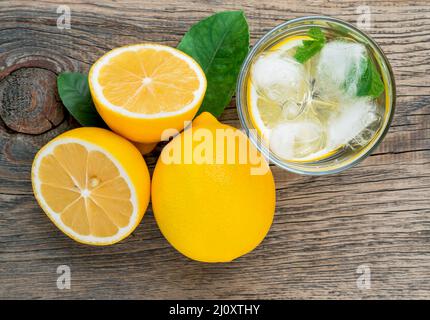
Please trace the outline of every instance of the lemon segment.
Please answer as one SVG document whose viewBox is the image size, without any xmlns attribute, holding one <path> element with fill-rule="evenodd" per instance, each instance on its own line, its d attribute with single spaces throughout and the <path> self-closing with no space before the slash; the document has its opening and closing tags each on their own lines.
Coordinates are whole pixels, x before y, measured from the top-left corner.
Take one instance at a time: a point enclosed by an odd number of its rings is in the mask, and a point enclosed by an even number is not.
<svg viewBox="0 0 430 320">
<path fill-rule="evenodd" d="M 251 80 L 250 76 L 247 85 L 247 96 L 248 106 L 250 113 L 251 120 L 260 135 L 266 140 L 269 138 L 270 132 L 270 127 L 275 125 L 281 118 L 281 107 L 275 103 L 264 97 L 259 95 Z M 282 40 L 274 45 L 268 50 L 268 54 L 277 54 L 280 52 L 291 54 L 287 51 L 301 45 L 303 41 L 311 39 L 309 36 L 294 36 Z"/>
</svg>

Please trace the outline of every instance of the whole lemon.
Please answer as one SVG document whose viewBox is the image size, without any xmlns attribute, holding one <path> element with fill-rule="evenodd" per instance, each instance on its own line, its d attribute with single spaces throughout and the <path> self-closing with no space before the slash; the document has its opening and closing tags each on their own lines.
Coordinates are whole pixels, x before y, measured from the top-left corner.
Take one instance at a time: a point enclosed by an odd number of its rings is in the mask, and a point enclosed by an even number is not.
<svg viewBox="0 0 430 320">
<path fill-rule="evenodd" d="M 193 121 L 192 126 L 176 137 L 163 149 L 154 171 L 152 182 L 152 204 L 155 217 L 160 230 L 173 247 L 189 258 L 204 262 L 226 262 L 231 261 L 253 250 L 264 239 L 272 224 L 275 207 L 275 186 L 272 174 L 266 161 L 241 131 L 219 122 L 210 114 L 206 112 L 200 115 Z"/>
</svg>

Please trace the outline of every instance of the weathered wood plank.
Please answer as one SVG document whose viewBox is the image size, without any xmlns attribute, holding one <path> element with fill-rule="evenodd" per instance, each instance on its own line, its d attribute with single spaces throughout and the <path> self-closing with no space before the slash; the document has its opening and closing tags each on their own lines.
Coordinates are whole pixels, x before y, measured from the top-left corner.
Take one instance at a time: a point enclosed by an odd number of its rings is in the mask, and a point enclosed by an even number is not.
<svg viewBox="0 0 430 320">
<path fill-rule="evenodd" d="M 32 195 L 30 179 L 30 168 L 35 152 L 54 136 L 77 125 L 62 109 L 37 109 L 20 114 L 21 126 L 13 126 L 3 98 L 0 102 L 0 298 L 430 298 L 430 31 L 430 6 L 427 1 L 393 1 L 371 1 L 372 28 L 368 31 L 382 47 L 392 64 L 397 83 L 397 108 L 392 127 L 384 141 L 371 156 L 358 166 L 343 173 L 326 177 L 307 177 L 292 174 L 272 166 L 277 186 L 277 206 L 274 224 L 268 236 L 258 249 L 230 264 L 202 264 L 190 261 L 173 250 L 158 231 L 150 209 L 133 235 L 117 245 L 105 248 L 96 248 L 79 245 L 61 234 L 47 219 L 37 205 Z M 308 15 L 332 15 L 353 23 L 357 20 L 356 6 L 367 3 L 354 1 L 218 1 L 138 0 L 132 1 L 75 1 L 70 5 L 72 12 L 72 30 L 59 30 L 56 26 L 58 1 L 16 1 L 0 2 L 0 77 L 31 68 L 56 74 L 64 70 L 86 72 L 94 61 L 108 49 L 130 43 L 154 41 L 174 46 L 191 24 L 218 10 L 244 9 L 249 21 L 253 43 L 267 31 L 287 19 Z M 56 267 L 63 263 L 72 268 L 72 289 L 60 291 L 56 287 Z M 372 275 L 372 287 L 368 290 L 359 290 L 356 285 L 356 268 L 362 264 L 370 265 Z M 220 120 L 235 126 L 240 126 L 233 101 Z M 159 149 L 146 159 L 152 170 Z M 21 76 L 37 78 L 41 72 L 30 73 L 21 71 Z M 48 119 L 52 122 L 38 121 L 30 131 L 28 124 L 35 119 Z M 0 92 L 6 84 L 0 79 Z M 45 86 L 52 88 L 48 81 Z"/>
</svg>

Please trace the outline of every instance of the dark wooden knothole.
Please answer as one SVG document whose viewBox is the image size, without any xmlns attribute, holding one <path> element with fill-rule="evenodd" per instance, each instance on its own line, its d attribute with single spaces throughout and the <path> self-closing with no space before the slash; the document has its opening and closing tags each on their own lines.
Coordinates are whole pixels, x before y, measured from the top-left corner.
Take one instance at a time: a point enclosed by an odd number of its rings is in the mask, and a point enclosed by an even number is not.
<svg viewBox="0 0 430 320">
<path fill-rule="evenodd" d="M 6 128 L 14 132 L 30 134 L 41 134 L 55 127 L 63 121 L 65 114 L 60 100 L 58 96 L 56 81 L 56 73 L 45 68 L 37 66 L 33 66 L 17 68 L 9 73 L 3 72 L 0 78 L 0 116 Z"/>
</svg>

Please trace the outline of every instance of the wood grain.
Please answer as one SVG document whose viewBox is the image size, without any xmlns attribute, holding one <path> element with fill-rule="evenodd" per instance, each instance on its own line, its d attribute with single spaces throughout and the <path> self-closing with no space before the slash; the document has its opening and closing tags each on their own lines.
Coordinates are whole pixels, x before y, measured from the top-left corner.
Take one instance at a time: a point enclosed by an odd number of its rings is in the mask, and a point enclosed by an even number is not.
<svg viewBox="0 0 430 320">
<path fill-rule="evenodd" d="M 285 1 L 281 0 L 199 1 L 191 0 L 75 1 L 70 6 L 72 13 L 72 30 L 59 30 L 56 26 L 58 1 L 0 1 L 0 298 L 109 298 L 129 299 L 170 298 L 291 298 L 295 299 L 314 298 L 342 299 L 349 298 L 430 298 L 430 6 L 427 1 L 371 1 L 372 27 L 368 32 L 382 47 L 391 62 L 397 83 L 397 109 L 391 129 L 383 142 L 371 156 L 359 165 L 343 173 L 324 177 L 309 177 L 292 174 L 272 166 L 277 186 L 277 205 L 275 221 L 269 235 L 255 251 L 230 264 L 202 264 L 188 260 L 170 247 L 157 228 L 150 208 L 134 234 L 119 244 L 104 248 L 79 245 L 66 237 L 51 224 L 37 205 L 31 191 L 30 168 L 35 152 L 54 136 L 77 125 L 63 109 L 56 97 L 54 75 L 62 71 L 76 71 L 87 72 L 91 64 L 102 54 L 113 47 L 145 41 L 154 41 L 174 46 L 192 24 L 216 11 L 243 8 L 249 21 L 253 43 L 273 27 L 290 18 L 321 14 L 330 15 L 355 23 L 358 16 L 356 10 L 365 1 Z M 72 273 L 72 286 L 70 290 L 58 290 L 56 286 L 56 267 L 63 264 L 70 265 Z M 372 285 L 370 290 L 357 289 L 357 266 L 367 264 L 371 268 Z M 233 101 L 220 120 L 238 127 L 239 123 Z M 146 159 L 152 170 L 161 146 Z"/>
</svg>

